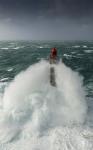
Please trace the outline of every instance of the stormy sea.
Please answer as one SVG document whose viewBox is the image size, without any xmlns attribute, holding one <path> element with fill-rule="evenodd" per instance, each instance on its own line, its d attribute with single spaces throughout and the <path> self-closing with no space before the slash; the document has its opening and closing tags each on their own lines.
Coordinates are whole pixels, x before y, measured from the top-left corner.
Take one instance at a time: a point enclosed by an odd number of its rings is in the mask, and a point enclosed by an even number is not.
<svg viewBox="0 0 93 150">
<path fill-rule="evenodd" d="M 0 150 L 93 150 L 93 42 L 81 41 L 68 41 L 64 42 L 60 41 L 1 41 L 0 44 Z M 56 88 L 50 84 L 50 66 L 49 59 L 50 51 L 52 47 L 56 47 L 58 51 L 58 55 L 57 62 L 54 66 L 55 74 Z"/>
</svg>

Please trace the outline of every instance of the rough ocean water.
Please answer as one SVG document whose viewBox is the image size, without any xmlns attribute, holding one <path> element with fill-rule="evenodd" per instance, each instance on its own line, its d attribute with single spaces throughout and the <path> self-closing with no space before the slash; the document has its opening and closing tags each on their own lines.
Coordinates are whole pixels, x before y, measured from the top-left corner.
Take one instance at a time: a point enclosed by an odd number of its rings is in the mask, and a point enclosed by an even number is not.
<svg viewBox="0 0 93 150">
<path fill-rule="evenodd" d="M 77 41 L 73 42 L 49 41 L 50 42 L 42 41 L 1 41 L 0 44 L 0 150 L 93 150 L 93 42 L 82 41 L 78 42 Z M 50 49 L 55 46 L 58 50 L 58 63 L 54 65 L 55 71 L 56 87 L 50 86 L 50 68 L 49 59 Z"/>
</svg>

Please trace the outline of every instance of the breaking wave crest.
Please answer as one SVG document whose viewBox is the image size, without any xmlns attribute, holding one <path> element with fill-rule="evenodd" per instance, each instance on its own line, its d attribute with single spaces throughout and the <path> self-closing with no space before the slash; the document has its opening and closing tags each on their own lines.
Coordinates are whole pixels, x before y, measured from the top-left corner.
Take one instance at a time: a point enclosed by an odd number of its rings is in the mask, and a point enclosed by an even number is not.
<svg viewBox="0 0 93 150">
<path fill-rule="evenodd" d="M 50 64 L 44 60 L 40 62 L 31 66 L 26 70 L 17 75 L 15 78 L 6 89 L 2 101 L 2 108 L 0 114 L 0 118 L 2 118 L 0 121 L 0 135 L 0 139 L 1 143 L 9 143 L 4 145 L 4 147 L 6 146 L 9 150 L 13 148 L 21 150 L 31 149 L 35 149 L 37 148 L 41 150 L 46 149 L 55 150 L 64 145 L 63 150 L 73 150 L 69 145 L 71 141 L 73 149 L 79 149 L 83 150 L 83 147 L 80 148 L 80 144 L 78 139 L 83 139 L 84 142 L 84 137 L 79 136 L 82 129 L 78 128 L 78 127 L 83 125 L 86 119 L 87 113 L 87 108 L 84 88 L 83 85 L 83 78 L 77 73 L 73 71 L 62 63 L 61 62 L 56 65 L 54 65 L 55 71 L 56 83 L 57 87 L 50 86 Z M 55 137 L 59 142 L 58 138 L 60 139 L 60 143 L 55 146 L 54 141 Z M 68 137 L 72 135 L 70 141 L 68 141 Z M 39 141 L 40 147 L 37 146 Z M 47 146 L 48 142 L 50 144 L 49 147 Z M 23 147 L 19 147 L 20 144 Z M 15 143 L 13 146 L 13 142 Z M 73 146 L 74 143 L 74 148 Z M 88 150 L 88 146 L 87 149 Z"/>
</svg>

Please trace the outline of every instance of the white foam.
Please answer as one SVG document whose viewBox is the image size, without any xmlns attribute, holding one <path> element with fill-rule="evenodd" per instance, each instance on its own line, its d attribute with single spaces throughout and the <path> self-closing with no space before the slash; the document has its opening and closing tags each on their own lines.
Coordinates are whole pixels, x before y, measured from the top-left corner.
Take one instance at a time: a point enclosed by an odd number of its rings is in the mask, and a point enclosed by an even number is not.
<svg viewBox="0 0 93 150">
<path fill-rule="evenodd" d="M 19 49 L 24 48 L 24 46 L 19 46 L 17 47 L 12 48 L 16 50 Z"/>
<path fill-rule="evenodd" d="M 10 48 L 6 47 L 4 48 L 2 48 L 0 49 L 7 50 Z"/>
<path fill-rule="evenodd" d="M 92 131 L 88 129 L 88 131 L 80 128 L 73 128 L 63 127 L 65 128 L 59 127 L 61 128 L 57 128 L 53 129 L 47 133 L 47 134 L 40 137 L 38 136 L 30 136 L 30 134 L 29 132 L 27 137 L 27 135 L 23 137 L 15 142 L 8 143 L 6 144 L 2 144 L 0 147 L 1 150 L 5 149 L 10 150 L 42 150 L 56 150 L 60 149 L 65 150 L 92 150 L 93 148 L 93 137 L 91 133 L 92 132 L 93 134 L 93 131 Z"/>
<path fill-rule="evenodd" d="M 64 54 L 62 55 L 67 58 L 72 57 L 72 55 Z"/>
<path fill-rule="evenodd" d="M 84 50 L 85 53 L 92 53 L 93 51 L 93 50 Z"/>
<path fill-rule="evenodd" d="M 83 48 L 87 48 L 87 46 L 85 45 L 83 45 Z"/>
<path fill-rule="evenodd" d="M 18 75 L 15 78 L 6 89 L 3 98 L 3 108 L 0 112 L 0 143 L 1 141 L 0 149 L 3 150 L 5 149 L 10 150 L 14 149 L 23 150 L 37 150 L 35 149 L 41 150 L 45 149 L 54 150 L 62 149 L 67 150 L 90 150 L 90 147 L 87 145 L 88 141 L 86 138 L 81 135 L 81 130 L 76 126 L 79 125 L 83 126 L 86 118 L 87 108 L 85 98 L 85 94 L 83 86 L 82 77 L 77 73 L 73 71 L 62 63 L 54 65 L 56 77 L 56 81 L 57 87 L 51 87 L 49 79 L 50 75 L 49 70 L 50 72 L 50 67 L 49 63 L 45 61 L 42 61 L 30 67 L 25 71 L 22 72 Z M 89 144 L 91 145 L 91 141 Z M 83 133 L 83 128 L 82 131 Z"/>
<path fill-rule="evenodd" d="M 7 71 L 10 72 L 14 69 L 12 68 L 8 68 Z"/>
<path fill-rule="evenodd" d="M 80 48 L 80 45 L 74 45 L 76 46 L 71 46 L 75 48 Z"/>
<path fill-rule="evenodd" d="M 67 67 L 63 64 L 60 63 L 56 68 L 57 74 L 56 72 L 56 77 L 58 88 L 62 94 L 63 98 L 62 105 L 64 104 L 64 110 L 63 108 L 64 115 L 68 115 L 67 118 L 67 122 L 74 121 L 78 121 L 76 122 L 80 121 L 80 122 L 84 121 L 86 114 L 86 110 L 85 93 L 83 88 L 83 84 L 82 82 L 83 78 L 77 73 L 72 71 L 71 69 Z M 63 117 L 66 119 L 66 116 Z"/>
<path fill-rule="evenodd" d="M 38 47 L 41 48 L 43 48 L 43 46 Z"/>
<path fill-rule="evenodd" d="M 8 80 L 7 76 L 6 78 L 4 78 L 0 79 L 0 82 L 4 82 Z"/>
</svg>

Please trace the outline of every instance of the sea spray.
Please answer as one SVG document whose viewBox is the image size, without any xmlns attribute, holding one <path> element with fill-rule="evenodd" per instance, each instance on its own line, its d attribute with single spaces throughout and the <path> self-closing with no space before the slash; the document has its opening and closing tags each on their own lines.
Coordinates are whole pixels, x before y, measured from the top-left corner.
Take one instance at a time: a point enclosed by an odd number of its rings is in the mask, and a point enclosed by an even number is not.
<svg viewBox="0 0 93 150">
<path fill-rule="evenodd" d="M 85 98 L 85 94 L 83 86 L 83 80 L 81 76 L 77 73 L 73 71 L 62 63 L 60 63 L 56 65 L 54 65 L 56 77 L 56 82 L 57 86 L 53 88 L 50 84 L 50 65 L 47 61 L 42 61 L 32 66 L 31 66 L 26 70 L 17 75 L 15 78 L 6 89 L 3 98 L 3 109 L 2 113 L 4 114 L 3 124 L 4 130 L 5 128 L 7 123 L 8 125 L 8 133 L 7 131 L 3 130 L 5 134 L 5 138 L 11 140 L 11 136 L 13 140 L 14 139 L 25 129 L 30 133 L 35 132 L 33 134 L 34 136 L 37 132 L 41 133 L 60 126 L 67 126 L 75 124 L 80 124 L 84 123 L 86 116 L 87 108 Z M 7 134 L 13 132 L 14 129 L 14 134 Z M 9 140 L 4 140 L 7 141 Z"/>
<path fill-rule="evenodd" d="M 72 123 L 78 122 L 76 123 L 84 123 L 84 122 L 86 118 L 87 108 L 86 99 L 86 95 L 85 90 L 83 84 L 83 77 L 76 72 L 72 71 L 72 69 L 68 67 L 63 63 L 59 62 L 59 64 L 55 66 L 56 76 L 57 89 L 59 90 L 63 97 L 63 99 L 61 99 L 62 105 L 62 112 L 64 115 L 64 119 L 62 120 L 66 121 L 66 124 L 73 122 Z"/>
</svg>

